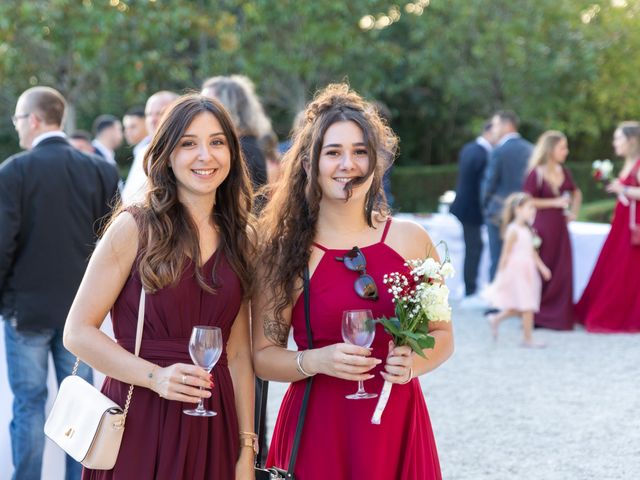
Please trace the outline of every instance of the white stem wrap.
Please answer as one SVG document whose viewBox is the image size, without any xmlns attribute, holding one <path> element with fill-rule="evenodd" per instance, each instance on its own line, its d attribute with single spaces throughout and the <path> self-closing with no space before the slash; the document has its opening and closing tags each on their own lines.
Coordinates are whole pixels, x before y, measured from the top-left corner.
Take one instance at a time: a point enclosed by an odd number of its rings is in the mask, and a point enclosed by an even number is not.
<svg viewBox="0 0 640 480">
<path fill-rule="evenodd" d="M 378 425 L 381 423 L 381 418 L 389 399 L 391 391 L 392 386 L 392 382 L 385 381 L 381 391 L 379 397 L 374 413 L 371 419 L 371 423 Z"/>
</svg>

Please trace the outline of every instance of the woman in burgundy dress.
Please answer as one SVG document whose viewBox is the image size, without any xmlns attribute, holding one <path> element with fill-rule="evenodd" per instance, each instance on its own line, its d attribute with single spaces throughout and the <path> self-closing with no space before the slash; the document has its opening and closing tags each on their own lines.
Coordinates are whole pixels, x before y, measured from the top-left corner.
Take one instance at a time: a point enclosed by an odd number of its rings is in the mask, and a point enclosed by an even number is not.
<svg viewBox="0 0 640 480">
<path fill-rule="evenodd" d="M 424 397 L 417 377 L 435 369 L 450 356 L 454 347 L 450 323 L 429 322 L 437 345 L 427 353 L 428 360 L 411 353 L 409 347 L 395 347 L 379 324 L 371 350 L 343 342 L 341 333 L 342 311 L 349 309 L 370 309 L 375 317 L 394 315 L 391 295 L 383 285 L 383 275 L 396 271 L 408 272 L 404 259 L 423 258 L 434 251 L 430 238 L 421 227 L 408 221 L 390 220 L 382 188 L 383 174 L 394 156 L 397 139 L 371 106 L 345 84 L 327 86 L 306 108 L 304 124 L 295 132 L 293 144 L 283 160 L 285 170 L 260 221 L 259 289 L 252 303 L 253 319 L 254 363 L 258 377 L 291 383 L 280 409 L 266 465 L 287 469 L 307 378 L 315 374 L 295 470 L 299 480 L 398 479 L 441 479 L 436 447 Z M 379 393 L 385 380 L 395 383 L 380 425 L 370 423 L 377 399 L 346 400 L 345 395 L 355 392 L 357 380 L 364 380 L 367 391 Z M 357 245 L 366 261 L 366 272 L 377 285 L 377 296 L 353 287 L 361 275 L 338 260 Z M 301 279 L 305 265 L 310 269 L 310 314 L 313 348 L 308 350 Z M 287 349 L 288 334 L 292 326 L 298 352 Z"/>
<path fill-rule="evenodd" d="M 524 190 L 532 196 L 537 212 L 533 226 L 542 240 L 539 251 L 542 261 L 552 271 L 552 278 L 543 282 L 540 308 L 534 319 L 536 326 L 558 330 L 572 330 L 574 324 L 573 301 L 572 251 L 567 223 L 577 218 L 582 200 L 581 192 L 574 183 L 571 174 L 564 164 L 569 152 L 567 139 L 564 134 L 558 131 L 547 131 L 540 137 L 532 154 L 529 173 L 525 181 Z"/>
<path fill-rule="evenodd" d="M 218 102 L 194 94 L 177 99 L 165 115 L 144 157 L 150 187 L 143 203 L 116 212 L 93 256 L 68 317 L 65 332 L 65 345 L 83 360 L 108 376 L 101 391 L 123 407 L 130 384 L 135 385 L 117 462 L 112 470 L 84 470 L 83 479 L 244 479 L 253 478 L 253 376 L 249 336 L 248 306 L 244 298 L 249 288 L 249 213 L 251 206 L 249 180 L 230 119 Z M 191 363 L 188 351 L 189 337 L 195 324 L 220 327 L 224 343 L 223 354 L 210 374 Z M 133 356 L 138 307 L 142 287 L 147 293 L 140 357 Z M 206 408 L 218 412 L 214 417 L 193 417 L 182 412 L 203 398 Z M 98 329 L 111 306 L 116 343 Z"/>
<path fill-rule="evenodd" d="M 640 200 L 640 122 L 624 122 L 615 130 L 613 144 L 616 154 L 625 158 L 625 163 L 617 179 L 608 184 L 607 191 L 619 195 L 610 232 L 602 248 L 588 284 L 576 306 L 576 313 L 579 321 L 584 324 L 588 331 L 602 333 L 621 333 L 640 332 L 640 296 L 638 292 L 638 272 L 640 272 L 640 245 L 632 244 L 631 225 L 637 225 L 639 221 L 637 204 Z M 629 218 L 632 213 L 636 214 L 636 218 Z"/>
</svg>

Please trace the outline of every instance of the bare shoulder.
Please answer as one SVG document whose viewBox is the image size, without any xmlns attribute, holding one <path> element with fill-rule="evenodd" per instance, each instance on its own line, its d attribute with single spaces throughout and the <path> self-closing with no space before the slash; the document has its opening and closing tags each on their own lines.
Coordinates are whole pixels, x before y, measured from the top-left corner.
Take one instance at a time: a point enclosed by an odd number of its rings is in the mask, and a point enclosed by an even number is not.
<svg viewBox="0 0 640 480">
<path fill-rule="evenodd" d="M 108 246 L 110 254 L 124 263 L 133 263 L 138 249 L 138 239 L 139 235 L 138 226 L 134 217 L 129 211 L 122 211 L 113 221 L 106 231 L 101 242 Z"/>
<path fill-rule="evenodd" d="M 400 254 L 404 259 L 410 259 L 423 258 L 428 255 L 432 257 L 435 251 L 432 240 L 426 229 L 414 221 L 406 219 L 393 218 L 388 233 L 386 243 Z"/>
</svg>

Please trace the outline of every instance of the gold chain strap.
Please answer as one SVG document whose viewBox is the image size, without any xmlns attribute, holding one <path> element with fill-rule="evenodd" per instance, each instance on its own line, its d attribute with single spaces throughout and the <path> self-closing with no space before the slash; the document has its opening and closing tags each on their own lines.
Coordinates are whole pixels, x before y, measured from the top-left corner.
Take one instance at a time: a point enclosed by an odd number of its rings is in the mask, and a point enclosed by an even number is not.
<svg viewBox="0 0 640 480">
<path fill-rule="evenodd" d="M 71 375 L 73 375 L 73 376 L 77 375 L 77 371 L 79 367 L 80 360 L 79 357 L 77 357 Z"/>
<path fill-rule="evenodd" d="M 127 415 L 134 387 L 132 383 L 129 388 L 127 397 L 123 413 L 124 414 L 123 419 L 123 423 L 126 419 Z"/>
</svg>

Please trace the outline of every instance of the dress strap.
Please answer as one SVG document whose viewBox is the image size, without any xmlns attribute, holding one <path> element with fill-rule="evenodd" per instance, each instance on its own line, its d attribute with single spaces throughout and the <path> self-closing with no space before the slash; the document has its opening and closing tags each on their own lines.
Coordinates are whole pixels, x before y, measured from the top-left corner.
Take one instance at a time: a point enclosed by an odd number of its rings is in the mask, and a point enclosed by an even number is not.
<svg viewBox="0 0 640 480">
<path fill-rule="evenodd" d="M 380 243 L 385 243 L 386 237 L 388 233 L 391 224 L 392 218 L 393 217 L 388 217 L 388 218 L 385 223 L 385 227 L 381 238 Z"/>
<path fill-rule="evenodd" d="M 637 179 L 638 173 L 640 170 L 640 159 L 638 159 L 633 166 L 627 178 L 631 181 L 633 185 L 637 185 L 638 183 Z"/>
<path fill-rule="evenodd" d="M 316 242 L 312 242 L 312 245 L 316 247 L 325 252 L 329 251 L 328 250 L 327 248 L 320 244 Z"/>
</svg>

